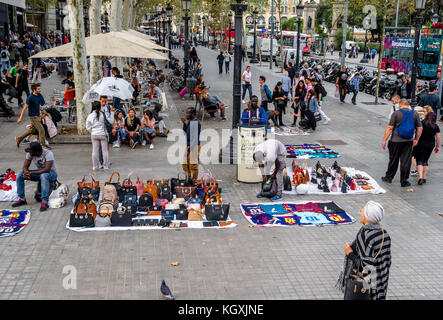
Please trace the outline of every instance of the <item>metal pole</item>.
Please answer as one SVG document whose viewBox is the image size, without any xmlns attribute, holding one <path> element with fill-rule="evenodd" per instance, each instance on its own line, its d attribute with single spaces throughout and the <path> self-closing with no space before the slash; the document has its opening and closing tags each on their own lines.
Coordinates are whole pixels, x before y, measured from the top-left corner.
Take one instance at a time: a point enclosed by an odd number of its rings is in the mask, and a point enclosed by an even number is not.
<svg viewBox="0 0 443 320">
<path fill-rule="evenodd" d="M 166 21 L 163 21 L 163 47 L 167 46 L 166 45 Z"/>
<path fill-rule="evenodd" d="M 232 54 L 231 47 L 231 32 L 232 24 L 231 19 L 230 17 L 229 26 L 228 42 L 228 53 L 231 54 Z"/>
<path fill-rule="evenodd" d="M 250 58 L 250 63 L 257 63 L 259 62 L 256 56 L 256 26 L 257 18 L 258 17 L 254 16 L 254 30 L 253 47 L 253 55 L 251 59 Z"/>
<path fill-rule="evenodd" d="M 342 50 L 341 63 L 341 67 L 345 66 L 346 48 L 346 43 L 347 27 L 348 9 L 348 0 L 346 0 L 345 5 L 345 14 L 343 24 L 343 33 Z"/>
<path fill-rule="evenodd" d="M 271 31 L 270 56 L 270 70 L 272 70 L 273 58 L 273 47 L 274 29 L 274 0 L 271 0 Z"/>
<path fill-rule="evenodd" d="M 233 107 L 232 128 L 237 128 L 240 119 L 241 105 L 241 85 L 242 63 L 242 42 L 243 20 L 243 12 L 249 7 L 245 4 L 242 4 L 242 0 L 235 0 L 238 2 L 235 4 L 231 4 L 231 10 L 235 12 L 235 39 L 234 62 L 233 89 Z"/>
<path fill-rule="evenodd" d="M 413 108 L 417 105 L 416 96 L 417 72 L 418 53 L 420 42 L 421 25 L 422 23 L 421 11 L 417 10 L 416 16 L 415 37 L 414 45 L 413 60 L 412 68 L 411 83 L 411 101 L 410 106 Z"/>
<path fill-rule="evenodd" d="M 398 26 L 398 22 L 399 6 L 399 1 L 401 0 L 397 0 L 396 12 L 395 25 L 396 29 Z"/>
<path fill-rule="evenodd" d="M 170 17 L 168 20 L 168 29 L 169 33 L 168 40 L 168 48 L 169 50 L 168 55 L 169 61 L 168 63 L 170 69 L 171 65 L 171 36 L 172 30 L 171 28 L 172 22 Z"/>
<path fill-rule="evenodd" d="M 296 66 L 297 72 L 299 71 L 300 55 L 300 42 L 301 24 L 302 21 L 299 17 L 296 22 L 297 24 L 297 49 L 296 62 Z M 282 39 L 281 40 L 282 42 Z"/>
<path fill-rule="evenodd" d="M 189 18 L 188 13 L 187 11 L 184 18 L 185 20 L 185 28 L 184 32 L 185 34 L 185 40 L 184 45 L 185 43 L 184 52 L 184 62 L 185 66 L 184 75 L 184 81 L 186 84 L 186 80 L 188 77 L 188 73 L 189 67 L 188 63 L 189 59 L 189 46 L 188 42 L 189 32 Z"/>
<path fill-rule="evenodd" d="M 368 30 L 366 30 L 365 35 L 365 42 L 364 47 L 362 60 L 361 58 L 360 63 L 368 63 L 368 61 L 366 57 L 367 42 L 367 38 Z"/>
</svg>

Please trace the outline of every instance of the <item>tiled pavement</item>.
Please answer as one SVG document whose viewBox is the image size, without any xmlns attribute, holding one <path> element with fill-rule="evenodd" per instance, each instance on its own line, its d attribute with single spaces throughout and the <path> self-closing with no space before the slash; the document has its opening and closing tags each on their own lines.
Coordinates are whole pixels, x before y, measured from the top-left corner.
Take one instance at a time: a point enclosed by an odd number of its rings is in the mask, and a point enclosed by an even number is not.
<svg viewBox="0 0 443 320">
<path fill-rule="evenodd" d="M 227 191 L 222 197 L 231 203 L 231 217 L 239 224 L 236 228 L 223 230 L 207 230 L 108 232 L 74 233 L 65 228 L 71 207 L 40 213 L 32 197 L 33 185 L 27 187 L 28 200 L 33 211 L 30 224 L 17 236 L 0 239 L 0 299 L 160 299 L 160 281 L 164 278 L 178 299 L 340 299 L 341 295 L 335 290 L 334 285 L 342 267 L 344 243 L 352 240 L 360 227 L 359 221 L 352 225 L 329 227 L 249 228 L 239 209 L 240 202 L 254 200 L 259 187 L 237 183 L 235 173 L 235 167 L 230 165 L 204 165 L 204 169 L 210 169 Z M 383 184 L 379 181 L 386 168 L 388 155 L 381 148 L 381 140 L 387 120 L 383 115 L 360 105 L 339 104 L 331 93 L 324 110 L 333 120 L 328 126 L 320 125 L 318 130 L 310 136 L 279 138 L 285 143 L 306 143 L 324 139 L 342 139 L 346 144 L 332 147 L 342 155 L 338 163 L 365 171 L 380 182 L 388 192 L 381 195 L 311 196 L 285 196 L 285 200 L 334 200 L 357 219 L 360 208 L 369 200 L 379 201 L 384 207 L 386 214 L 383 223 L 392 238 L 392 262 L 388 299 L 441 299 L 443 278 L 439 271 L 443 261 L 443 231 L 439 195 L 443 192 L 441 154 L 432 155 L 430 176 L 426 186 L 417 187 L 415 178 L 410 178 L 415 191 L 411 193 L 399 187 L 398 177 L 391 186 Z M 179 165 L 166 166 L 166 154 L 171 142 L 158 138 L 154 152 L 142 147 L 130 151 L 125 147 L 111 150 L 112 167 L 124 176 L 134 169 L 143 177 L 171 177 L 176 175 Z M 75 183 L 83 175 L 91 172 L 90 145 L 55 145 L 54 150 L 61 181 L 69 184 L 72 193 Z M 198 48 L 211 91 L 231 105 L 232 75 L 217 76 L 216 53 L 203 48 Z M 13 137 L 23 130 L 21 125 L 3 122 L 0 131 L 1 168 L 12 167 L 19 171 L 24 157 L 23 146 L 18 152 L 13 144 Z M 171 128 L 178 127 L 179 114 L 195 101 L 178 99 L 176 94 L 169 94 L 169 103 L 174 105 L 166 123 Z M 77 273 L 77 290 L 67 290 L 62 287 L 65 266 L 75 266 Z M 280 76 L 264 67 L 255 67 L 251 68 L 255 80 L 262 71 L 272 86 Z M 203 128 L 230 128 L 230 121 L 223 122 L 204 120 Z M 55 77 L 47 82 L 44 89 L 60 86 L 60 80 Z M 108 179 L 109 173 L 99 172 L 97 176 L 101 183 Z M 178 260 L 181 264 L 175 268 L 169 264 Z M 8 203 L 1 203 L 0 208 L 8 208 Z M 331 164 L 333 160 L 323 160 L 322 163 Z M 227 114 L 231 118 L 232 106 Z M 257 82 L 253 91 L 258 92 Z M 370 98 L 361 96 L 361 100 Z"/>
</svg>

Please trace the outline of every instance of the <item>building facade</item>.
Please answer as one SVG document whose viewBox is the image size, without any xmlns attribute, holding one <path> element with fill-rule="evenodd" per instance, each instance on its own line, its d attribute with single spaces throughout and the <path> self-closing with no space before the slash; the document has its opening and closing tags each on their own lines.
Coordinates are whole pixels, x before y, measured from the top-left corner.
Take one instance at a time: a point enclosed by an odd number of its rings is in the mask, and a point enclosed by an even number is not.
<svg viewBox="0 0 443 320">
<path fill-rule="evenodd" d="M 25 0 L 0 0 L 0 39 L 2 39 L 10 34 L 10 32 L 16 32 L 23 33 L 26 27 L 25 22 L 24 14 L 26 6 L 25 5 Z"/>
</svg>

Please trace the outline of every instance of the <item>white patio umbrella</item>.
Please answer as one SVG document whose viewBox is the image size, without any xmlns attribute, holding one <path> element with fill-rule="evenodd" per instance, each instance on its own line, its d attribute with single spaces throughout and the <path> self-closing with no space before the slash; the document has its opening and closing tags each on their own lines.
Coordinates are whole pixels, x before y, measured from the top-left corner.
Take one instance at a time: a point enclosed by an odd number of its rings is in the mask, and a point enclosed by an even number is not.
<svg viewBox="0 0 443 320">
<path fill-rule="evenodd" d="M 125 100 L 131 99 L 133 95 L 134 89 L 130 83 L 125 80 L 121 78 L 111 77 L 104 77 L 92 86 L 84 95 L 82 100 L 84 104 L 94 101 L 98 101 L 101 96 L 116 97 Z"/>
</svg>

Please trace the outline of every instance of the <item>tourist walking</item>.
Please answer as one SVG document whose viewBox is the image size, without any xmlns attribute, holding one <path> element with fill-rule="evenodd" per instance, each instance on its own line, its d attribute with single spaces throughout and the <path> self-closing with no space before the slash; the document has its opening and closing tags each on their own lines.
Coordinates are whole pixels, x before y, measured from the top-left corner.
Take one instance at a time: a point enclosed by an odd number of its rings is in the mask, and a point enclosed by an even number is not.
<svg viewBox="0 0 443 320">
<path fill-rule="evenodd" d="M 441 103 L 440 98 L 437 93 L 438 89 L 435 83 L 431 83 L 429 86 L 429 90 L 427 94 L 423 95 L 420 100 L 420 106 L 422 107 L 427 106 L 431 106 L 434 113 L 437 117 L 438 111 L 439 110 L 441 110 Z"/>
<path fill-rule="evenodd" d="M 28 98 L 30 95 L 28 79 L 29 75 L 28 69 L 28 65 L 29 64 L 25 63 L 22 68 L 17 73 L 15 86 L 17 90 L 17 96 L 19 107 L 23 107 L 23 102 L 22 98 L 23 92 L 25 92 Z"/>
<path fill-rule="evenodd" d="M 91 133 L 92 151 L 92 168 L 94 172 L 98 169 L 99 161 L 99 146 L 100 144 L 103 156 L 103 164 L 104 170 L 108 170 L 109 168 L 108 138 L 106 129 L 105 124 L 105 113 L 101 112 L 101 103 L 95 100 L 92 104 L 91 112 L 88 116 L 86 120 L 86 127 L 87 131 Z M 106 120 L 110 123 L 112 123 L 113 119 L 111 118 Z"/>
<path fill-rule="evenodd" d="M 268 109 L 268 103 L 271 102 L 272 102 L 272 93 L 269 88 L 267 84 L 264 82 L 266 82 L 266 78 L 264 76 L 260 76 L 259 78 L 260 88 L 260 92 L 261 100 L 260 107 L 264 109 L 267 113 Z"/>
<path fill-rule="evenodd" d="M 411 166 L 412 148 L 416 146 L 422 133 L 422 125 L 418 113 L 409 108 L 409 103 L 407 99 L 401 99 L 399 105 L 400 109 L 394 112 L 391 117 L 388 125 L 385 131 L 382 144 L 382 148 L 385 149 L 388 138 L 391 137 L 388 144 L 389 156 L 389 164 L 385 175 L 381 180 L 387 183 L 391 183 L 397 171 L 400 161 L 400 181 L 402 187 L 407 187 L 411 185 L 408 180 Z"/>
<path fill-rule="evenodd" d="M 343 66 L 341 71 L 338 74 L 336 80 L 336 88 L 338 89 L 339 93 L 340 100 L 343 104 L 345 99 L 346 96 L 346 92 L 347 88 L 346 89 L 347 82 L 349 78 L 349 74 L 347 71 L 347 67 L 345 66 Z"/>
<path fill-rule="evenodd" d="M 222 51 L 220 51 L 219 55 L 217 57 L 219 69 L 219 74 L 222 74 L 223 70 L 223 64 L 225 57 L 226 56 L 224 56 Z"/>
<path fill-rule="evenodd" d="M 327 93 L 324 87 L 319 83 L 317 78 L 313 76 L 311 79 L 311 82 L 313 86 L 313 89 L 317 98 L 318 104 L 318 111 L 323 118 L 324 120 L 323 124 L 326 125 L 332 120 L 323 112 L 321 105 L 322 106 L 325 99 L 325 97 Z"/>
<path fill-rule="evenodd" d="M 364 288 L 367 289 L 368 300 L 384 300 L 386 299 L 391 261 L 391 240 L 389 234 L 380 224 L 384 216 L 384 209 L 378 202 L 370 201 L 360 210 L 360 221 L 363 225 L 358 232 L 354 241 L 350 244 L 346 243 L 344 246 L 345 257 L 344 266 L 337 283 L 337 288 L 341 290 L 345 295 L 345 300 L 350 300 L 357 299 L 353 294 L 353 287 L 347 282 L 356 277 L 362 279 Z M 367 279 L 371 279 L 369 284 Z"/>
<path fill-rule="evenodd" d="M 440 132 L 440 128 L 436 123 L 437 117 L 433 110 L 430 106 L 424 106 L 424 113 L 425 117 L 422 122 L 422 126 L 423 130 L 419 140 L 417 144 L 413 149 L 413 155 L 416 160 L 418 176 L 419 177 L 418 184 L 419 185 L 425 184 L 426 182 L 427 173 L 429 169 L 428 161 L 433 151 L 438 154 L 441 141 Z"/>
<path fill-rule="evenodd" d="M 350 83 L 350 90 L 353 94 L 353 96 L 351 100 L 354 105 L 356 105 L 356 98 L 359 91 L 359 84 L 362 79 L 361 77 L 360 79 L 360 75 L 357 71 L 357 73 L 355 73 L 354 77 L 351 78 Z"/>
<path fill-rule="evenodd" d="M 282 82 L 278 81 L 276 85 L 272 94 L 273 101 L 275 105 L 275 109 L 279 112 L 278 118 L 279 122 L 279 126 L 284 126 L 282 119 L 283 113 L 286 113 L 285 110 L 287 103 L 287 97 L 284 92 L 282 88 Z"/>
<path fill-rule="evenodd" d="M 40 92 L 40 84 L 31 84 L 32 94 L 28 97 L 17 122 L 19 124 L 21 123 L 25 112 L 28 110 L 28 116 L 32 126 L 28 129 L 20 136 L 15 138 L 17 148 L 18 148 L 22 140 L 28 136 L 32 134 L 38 134 L 39 140 L 41 145 L 45 147 L 45 131 L 40 119 L 40 106 L 43 106 L 45 103 L 44 99 Z"/>
<path fill-rule="evenodd" d="M 409 80 L 409 79 L 408 75 L 404 75 L 402 78 L 402 82 L 401 86 L 397 89 L 397 93 L 400 97 L 402 99 L 406 99 L 410 100 L 411 98 L 412 89 L 411 87 L 411 83 Z"/>
<path fill-rule="evenodd" d="M 289 98 L 289 93 L 292 92 L 292 83 L 291 79 L 288 74 L 288 71 L 285 70 L 283 73 L 283 76 L 281 80 L 282 84 L 282 89 L 286 96 Z"/>
<path fill-rule="evenodd" d="M 296 126 L 297 118 L 296 114 L 298 114 L 301 107 L 305 105 L 305 99 L 307 94 L 307 90 L 305 86 L 304 80 L 300 80 L 297 85 L 294 92 L 294 96 L 293 100 L 294 102 L 292 106 L 294 110 L 293 121 L 292 126 Z"/>
<path fill-rule="evenodd" d="M 243 91 L 242 96 L 242 102 L 245 103 L 245 101 L 244 99 L 246 94 L 246 90 L 248 90 L 249 94 L 249 99 L 253 98 L 252 97 L 252 84 L 251 86 L 252 75 L 250 69 L 251 69 L 250 66 L 247 66 L 246 69 L 243 74 L 241 80 L 242 78 L 242 87 Z"/>
<path fill-rule="evenodd" d="M 225 53 L 225 70 L 226 74 L 229 74 L 230 67 L 230 63 L 232 60 L 231 55 L 227 50 Z"/>
</svg>

